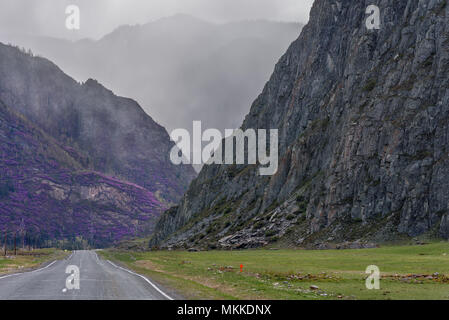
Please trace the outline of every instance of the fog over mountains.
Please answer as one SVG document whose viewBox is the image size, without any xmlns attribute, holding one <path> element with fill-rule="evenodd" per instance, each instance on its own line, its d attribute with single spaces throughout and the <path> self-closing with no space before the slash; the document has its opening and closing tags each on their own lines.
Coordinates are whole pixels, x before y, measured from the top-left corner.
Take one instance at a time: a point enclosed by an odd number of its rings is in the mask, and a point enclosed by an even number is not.
<svg viewBox="0 0 449 320">
<path fill-rule="evenodd" d="M 8 34 L 0 35 L 0 42 L 14 46 L 0 44 L 0 69 L 1 137 L 0 204 L 2 231 L 15 230 L 24 224 L 24 232 L 45 242 L 79 238 L 93 245 L 102 246 L 134 236 L 147 236 L 152 232 L 157 218 L 163 210 L 178 202 L 195 174 L 191 166 L 174 166 L 168 158 L 173 145 L 166 131 L 175 128 L 190 128 L 193 120 L 203 120 L 203 127 L 229 128 L 238 127 L 252 100 L 263 86 L 280 56 L 301 29 L 300 24 L 259 21 L 252 21 L 215 24 L 185 15 L 178 15 L 140 26 L 122 26 L 98 41 L 84 40 L 73 42 L 54 38 Z"/>
<path fill-rule="evenodd" d="M 201 20 L 188 15 L 176 15 L 143 25 L 120 27 L 98 41 L 84 40 L 73 42 L 60 39 L 0 34 L 0 41 L 19 45 L 53 61 L 66 73 L 83 82 L 90 78 L 94 78 L 118 94 L 136 99 L 155 120 L 170 131 L 176 128 L 191 128 L 193 120 L 203 120 L 203 127 L 223 129 L 239 127 L 241 120 L 248 111 L 251 103 L 261 90 L 273 70 L 275 64 L 289 45 L 297 36 L 302 28 L 301 24 L 260 21 L 249 21 L 218 24 Z"/>
</svg>

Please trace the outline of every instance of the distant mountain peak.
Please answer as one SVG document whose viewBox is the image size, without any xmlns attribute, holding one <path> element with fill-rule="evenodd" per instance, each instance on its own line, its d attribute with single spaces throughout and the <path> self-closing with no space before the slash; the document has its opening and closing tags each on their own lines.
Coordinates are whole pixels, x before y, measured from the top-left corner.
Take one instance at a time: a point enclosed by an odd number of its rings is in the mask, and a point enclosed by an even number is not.
<svg viewBox="0 0 449 320">
<path fill-rule="evenodd" d="M 197 23 L 208 24 L 214 24 L 211 22 L 198 17 L 188 14 L 183 13 L 180 13 L 165 17 L 159 19 L 153 22 L 162 22 L 169 21 Z"/>
<path fill-rule="evenodd" d="M 108 89 L 95 79 L 90 78 L 87 80 L 81 85 L 84 87 L 92 90 L 99 91 L 110 94 L 110 95 L 114 95 L 114 93 L 110 90 Z"/>
</svg>

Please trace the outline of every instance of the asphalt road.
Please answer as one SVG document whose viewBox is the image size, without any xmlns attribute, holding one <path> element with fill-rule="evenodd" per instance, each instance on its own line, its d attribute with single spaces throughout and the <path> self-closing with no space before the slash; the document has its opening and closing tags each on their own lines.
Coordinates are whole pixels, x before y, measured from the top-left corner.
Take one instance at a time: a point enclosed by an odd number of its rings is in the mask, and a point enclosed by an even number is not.
<svg viewBox="0 0 449 320">
<path fill-rule="evenodd" d="M 95 251 L 76 251 L 64 260 L 53 262 L 42 268 L 30 272 L 4 276 L 0 276 L 0 300 L 166 300 L 171 298 L 149 279 L 116 265 L 109 261 L 101 260 Z M 79 270 L 79 289 L 76 288 L 76 274 L 71 270 L 66 274 L 68 266 L 76 266 Z"/>
</svg>

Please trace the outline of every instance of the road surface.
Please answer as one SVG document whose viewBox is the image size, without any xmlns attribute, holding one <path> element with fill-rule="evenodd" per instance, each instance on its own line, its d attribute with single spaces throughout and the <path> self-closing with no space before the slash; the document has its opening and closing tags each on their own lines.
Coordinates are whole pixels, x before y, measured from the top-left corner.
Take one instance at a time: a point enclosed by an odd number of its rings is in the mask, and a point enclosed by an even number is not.
<svg viewBox="0 0 449 320">
<path fill-rule="evenodd" d="M 67 259 L 53 262 L 42 268 L 31 272 L 0 276 L 0 300 L 166 300 L 171 298 L 149 279 L 117 265 L 109 261 L 101 260 L 94 251 L 75 251 Z M 72 271 L 72 275 L 65 272 L 69 266 L 76 266 L 79 270 L 79 289 L 76 289 L 76 277 Z M 68 282 L 67 277 L 72 277 Z"/>
</svg>

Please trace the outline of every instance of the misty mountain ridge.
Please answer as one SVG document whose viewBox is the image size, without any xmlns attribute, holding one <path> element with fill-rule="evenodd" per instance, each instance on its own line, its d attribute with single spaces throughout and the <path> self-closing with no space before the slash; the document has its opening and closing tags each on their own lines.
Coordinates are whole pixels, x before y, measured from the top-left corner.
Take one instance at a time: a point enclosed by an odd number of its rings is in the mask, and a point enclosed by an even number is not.
<svg viewBox="0 0 449 320">
<path fill-rule="evenodd" d="M 251 101 L 258 94 L 271 73 L 273 66 L 301 30 L 302 24 L 258 20 L 223 23 L 212 23 L 187 15 L 176 15 L 141 25 L 120 27 L 96 41 L 86 39 L 74 42 L 54 39 L 11 36 L 3 35 L 1 39 L 31 50 L 35 53 L 47 57 L 76 79 L 83 81 L 89 78 L 94 78 L 120 95 L 134 98 L 142 105 L 146 112 L 170 131 L 176 128 L 191 128 L 193 120 L 202 120 L 204 127 L 222 129 L 238 127 L 240 120 L 247 112 Z"/>
<path fill-rule="evenodd" d="M 134 100 L 117 96 L 95 80 L 90 79 L 81 85 L 65 74 L 53 63 L 43 58 L 29 56 L 12 47 L 0 45 L 0 53 L 2 57 L 0 61 L 0 98 L 9 106 L 13 106 L 19 112 L 57 139 L 61 140 L 88 155 L 89 164 L 93 169 L 137 184 L 159 194 L 166 202 L 174 202 L 181 197 L 190 180 L 195 176 L 192 168 L 187 166 L 175 166 L 170 162 L 169 153 L 173 145 L 165 129 L 148 116 Z"/>
<path fill-rule="evenodd" d="M 165 129 L 154 121 L 134 100 L 117 96 L 93 78 L 81 84 L 65 74 L 52 62 L 43 58 L 33 56 L 14 47 L 0 44 L 0 130 L 0 155 L 1 231 L 17 229 L 22 220 L 26 223 L 28 233 L 47 241 L 81 237 L 96 246 L 103 246 L 125 238 L 139 235 L 145 236 L 152 232 L 156 219 L 163 210 L 178 200 L 196 175 L 192 167 L 184 165 L 176 166 L 170 162 L 169 153 L 174 145 Z"/>
</svg>

